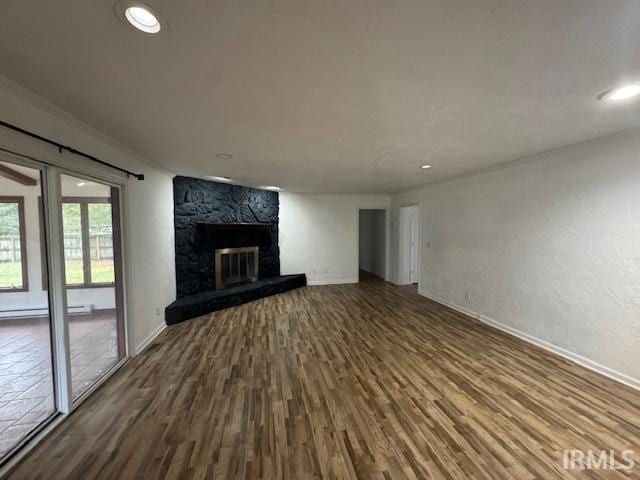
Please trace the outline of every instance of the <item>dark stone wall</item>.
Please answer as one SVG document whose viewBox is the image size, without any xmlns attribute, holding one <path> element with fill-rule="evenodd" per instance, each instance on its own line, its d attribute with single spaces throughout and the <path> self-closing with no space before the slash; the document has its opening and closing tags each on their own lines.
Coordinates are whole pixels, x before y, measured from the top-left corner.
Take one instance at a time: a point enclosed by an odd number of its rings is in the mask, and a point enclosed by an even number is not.
<svg viewBox="0 0 640 480">
<path fill-rule="evenodd" d="M 259 256 L 259 279 L 277 277 L 280 273 L 278 238 L 278 224 L 279 202 L 279 193 L 179 176 L 174 178 L 174 211 L 177 297 L 179 298 L 215 289 L 214 253 L 217 248 L 248 246 L 258 245 L 260 249 Z M 268 231 L 256 232 L 236 231 L 214 232 L 198 227 L 197 222 L 234 223 L 274 223 Z"/>
</svg>

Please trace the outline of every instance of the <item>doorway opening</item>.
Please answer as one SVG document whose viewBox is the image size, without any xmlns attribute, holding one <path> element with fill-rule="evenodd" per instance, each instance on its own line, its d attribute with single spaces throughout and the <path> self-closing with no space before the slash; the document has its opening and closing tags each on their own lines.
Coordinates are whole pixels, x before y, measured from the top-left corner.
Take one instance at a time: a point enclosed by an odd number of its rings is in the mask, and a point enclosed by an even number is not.
<svg viewBox="0 0 640 480">
<path fill-rule="evenodd" d="M 399 223 L 398 234 L 399 242 L 399 252 L 398 284 L 416 284 L 419 282 L 420 268 L 420 221 L 419 206 L 415 205 L 399 208 Z"/>
<path fill-rule="evenodd" d="M 381 209 L 360 209 L 359 212 L 359 275 L 360 279 L 374 276 L 380 279 L 385 279 L 387 266 L 386 257 L 386 211 Z"/>
</svg>

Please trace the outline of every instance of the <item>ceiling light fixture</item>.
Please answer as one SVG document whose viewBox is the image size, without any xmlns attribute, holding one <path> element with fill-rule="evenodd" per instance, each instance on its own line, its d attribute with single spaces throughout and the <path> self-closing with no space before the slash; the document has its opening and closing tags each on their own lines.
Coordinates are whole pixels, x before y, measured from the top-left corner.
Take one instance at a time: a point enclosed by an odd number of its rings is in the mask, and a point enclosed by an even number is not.
<svg viewBox="0 0 640 480">
<path fill-rule="evenodd" d="M 114 5 L 114 11 L 119 20 L 128 27 L 134 27 L 136 31 L 146 33 L 155 36 L 160 36 L 169 33 L 169 24 L 163 16 L 159 12 L 145 4 L 137 0 L 117 0 Z"/>
<path fill-rule="evenodd" d="M 620 101 L 632 98 L 640 94 L 640 83 L 635 83 L 631 84 L 628 84 L 618 87 L 611 89 L 600 94 L 598 97 L 599 100 L 614 101 Z"/>
<path fill-rule="evenodd" d="M 432 168 L 432 165 L 424 164 L 426 165 L 423 165 L 419 168 L 424 169 L 428 169 Z"/>
<path fill-rule="evenodd" d="M 233 157 L 233 155 L 228 153 L 220 153 L 215 156 L 219 159 L 227 160 L 228 159 L 232 159 Z"/>
<path fill-rule="evenodd" d="M 86 185 L 86 182 L 81 182 L 77 183 L 78 188 L 79 187 L 82 187 Z"/>
<path fill-rule="evenodd" d="M 129 23 L 139 30 L 148 33 L 157 33 L 161 30 L 161 26 L 160 22 L 154 13 L 153 14 L 147 6 L 140 4 L 135 4 L 125 9 L 125 16 Z"/>
<path fill-rule="evenodd" d="M 231 180 L 231 178 L 223 176 L 209 176 L 208 178 L 215 181 L 224 182 L 230 182 Z"/>
<path fill-rule="evenodd" d="M 277 186 L 261 186 L 257 188 L 268 190 L 277 191 L 281 191 L 282 189 L 281 187 Z"/>
</svg>

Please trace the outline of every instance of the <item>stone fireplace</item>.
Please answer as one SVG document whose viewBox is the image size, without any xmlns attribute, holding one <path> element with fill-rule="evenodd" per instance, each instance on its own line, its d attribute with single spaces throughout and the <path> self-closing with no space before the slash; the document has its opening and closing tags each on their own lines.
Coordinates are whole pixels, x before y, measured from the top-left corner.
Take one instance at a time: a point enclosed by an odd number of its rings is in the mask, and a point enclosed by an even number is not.
<svg viewBox="0 0 640 480">
<path fill-rule="evenodd" d="M 178 176 L 174 178 L 174 208 L 176 276 L 177 300 L 166 308 L 165 316 L 168 324 L 174 323 L 266 296 L 286 291 L 306 284 L 306 277 L 302 275 L 280 276 L 278 233 L 279 197 L 277 192 L 263 190 Z"/>
<path fill-rule="evenodd" d="M 215 283 L 216 277 L 216 263 L 215 253 L 216 249 L 251 247 L 259 246 L 258 265 L 258 280 L 280 276 L 280 266 L 278 241 L 279 199 L 277 192 L 261 190 L 185 177 L 174 177 L 174 202 L 176 257 L 176 277 L 177 297 L 181 298 L 186 296 L 219 289 Z"/>
</svg>

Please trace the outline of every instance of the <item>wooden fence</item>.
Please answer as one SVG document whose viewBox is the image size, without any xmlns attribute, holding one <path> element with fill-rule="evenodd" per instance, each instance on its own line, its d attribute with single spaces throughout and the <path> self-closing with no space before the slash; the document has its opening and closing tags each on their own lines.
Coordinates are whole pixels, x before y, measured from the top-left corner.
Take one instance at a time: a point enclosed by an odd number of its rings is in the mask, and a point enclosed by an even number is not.
<svg viewBox="0 0 640 480">
<path fill-rule="evenodd" d="M 113 259 L 113 242 L 111 234 L 106 235 L 94 235 L 90 236 L 90 256 L 92 260 L 96 260 Z M 0 262 L 4 263 L 21 262 L 20 236 L 6 236 L 0 237 Z M 82 259 L 82 237 L 78 235 L 64 237 L 64 249 L 65 259 Z"/>
</svg>

